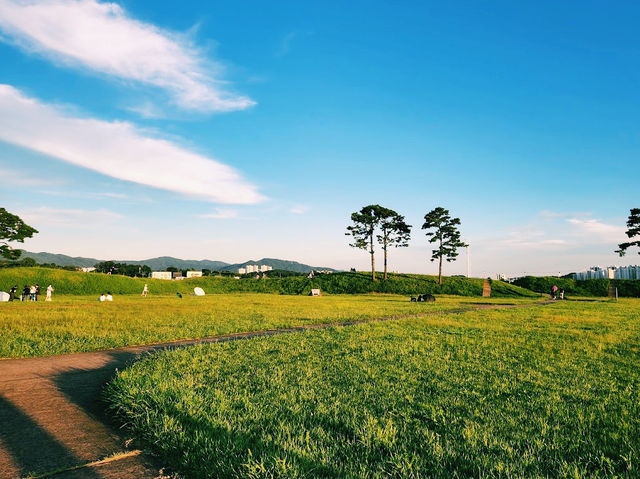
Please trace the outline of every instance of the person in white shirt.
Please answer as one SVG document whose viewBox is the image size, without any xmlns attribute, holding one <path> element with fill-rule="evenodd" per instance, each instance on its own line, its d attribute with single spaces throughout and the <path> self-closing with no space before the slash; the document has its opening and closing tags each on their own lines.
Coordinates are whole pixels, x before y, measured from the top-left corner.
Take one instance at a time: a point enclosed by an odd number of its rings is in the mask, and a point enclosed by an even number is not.
<svg viewBox="0 0 640 479">
<path fill-rule="evenodd" d="M 52 301 L 52 293 L 54 290 L 53 286 L 50 284 L 49 284 L 46 290 L 46 296 L 45 301 Z"/>
<path fill-rule="evenodd" d="M 110 292 L 107 292 L 106 299 L 106 301 L 113 301 L 113 298 Z"/>
<path fill-rule="evenodd" d="M 99 301 L 102 302 L 106 301 L 106 295 L 104 293 L 99 297 Z"/>
<path fill-rule="evenodd" d="M 148 285 L 146 284 L 144 284 L 144 289 L 143 287 L 142 295 L 143 297 L 147 297 L 148 293 Z"/>
</svg>

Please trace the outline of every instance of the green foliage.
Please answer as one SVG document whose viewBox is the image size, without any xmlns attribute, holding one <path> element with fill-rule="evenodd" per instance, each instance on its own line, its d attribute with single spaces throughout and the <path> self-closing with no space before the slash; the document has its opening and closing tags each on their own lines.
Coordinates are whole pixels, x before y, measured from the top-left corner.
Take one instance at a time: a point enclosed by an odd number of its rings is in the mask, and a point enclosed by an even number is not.
<svg viewBox="0 0 640 479">
<path fill-rule="evenodd" d="M 379 221 L 379 213 L 382 207 L 378 205 L 369 205 L 364 207 L 358 212 L 352 213 L 351 218 L 353 224 L 347 227 L 347 231 L 346 235 L 350 235 L 354 237 L 354 241 L 350 246 L 366 250 L 371 254 L 372 280 L 376 281 L 375 273 L 374 246 L 374 235 L 375 229 Z"/>
<path fill-rule="evenodd" d="M 354 242 L 349 245 L 362 249 L 368 249 L 371 256 L 372 280 L 376 281 L 375 271 L 374 248 L 374 235 L 384 251 L 384 278 L 386 282 L 388 275 L 387 271 L 388 255 L 389 246 L 402 247 L 407 247 L 410 239 L 411 226 L 406 223 L 404 217 L 395 211 L 376 204 L 363 207 L 359 212 L 352 213 L 351 218 L 353 224 L 347 228 L 347 235 L 353 236 Z M 381 232 L 376 235 L 375 233 L 378 226 Z"/>
<path fill-rule="evenodd" d="M 104 262 L 100 262 L 95 265 L 96 272 L 100 273 L 115 274 L 133 277 L 145 277 L 149 276 L 151 272 L 151 268 L 146 265 L 137 264 L 117 263 L 110 261 L 106 261 Z"/>
<path fill-rule="evenodd" d="M 85 273 L 35 267 L 0 269 L 0 290 L 9 288 L 15 284 L 53 284 L 58 294 L 91 295 L 110 291 L 115 294 L 140 294 L 144 284 L 148 283 L 151 294 L 190 294 L 196 286 L 202 287 L 208 294 L 217 293 L 251 292 L 293 295 L 307 295 L 312 288 L 320 288 L 324 293 L 341 294 L 389 293 L 407 295 L 430 294 L 447 294 L 467 296 L 481 296 L 483 279 L 456 277 L 444 277 L 441 286 L 434 276 L 402 274 L 390 274 L 387 282 L 373 283 L 366 273 L 347 273 L 317 274 L 311 280 L 305 275 L 297 275 L 277 277 L 279 273 L 272 271 L 267 279 L 254 279 L 253 276 L 237 280 L 232 277 L 212 276 L 173 281 L 144 278 L 131 278 L 115 274 Z M 496 297 L 536 297 L 536 293 L 505 283 L 494 281 L 492 287 L 492 295 Z"/>
<path fill-rule="evenodd" d="M 629 239 L 632 239 L 636 237 L 640 237 L 640 212 L 640 208 L 632 208 L 628 219 L 627 224 L 628 230 L 625 232 Z M 615 251 L 621 256 L 625 255 L 627 249 L 633 246 L 640 247 L 640 238 L 638 240 L 626 242 L 619 244 L 619 249 Z M 640 251 L 637 252 L 640 254 Z"/>
<path fill-rule="evenodd" d="M 598 478 L 637 477 L 640 460 L 640 357 L 637 350 L 640 333 L 640 305 L 636 299 L 614 303 L 558 302 L 551 306 L 513 310 L 471 312 L 451 317 L 418 318 L 196 347 L 156 354 L 119 373 L 105 391 L 111 410 L 139 441 L 166 461 L 185 478 L 423 478 L 479 477 L 496 478 Z"/>
<path fill-rule="evenodd" d="M 529 290 L 541 293 L 548 294 L 554 284 L 560 289 L 564 289 L 566 295 L 580 296 L 603 297 L 608 296 L 609 288 L 610 283 L 614 288 L 618 287 L 618 293 L 620 297 L 640 297 L 640 280 L 618 280 L 600 279 L 578 280 L 568 278 L 527 276 L 513 280 L 513 284 Z"/>
<path fill-rule="evenodd" d="M 458 254 L 457 249 L 467 245 L 461 241 L 461 235 L 457 227 L 461 224 L 460 219 L 451 217 L 448 210 L 441 207 L 436 207 L 424 216 L 425 221 L 421 229 L 428 230 L 425 234 L 431 243 L 436 243 L 436 248 L 432 250 L 432 254 L 431 261 L 439 260 L 439 283 L 442 283 L 442 262 L 444 258 L 448 262 L 454 261 Z"/>
<path fill-rule="evenodd" d="M 28 225 L 19 217 L 10 213 L 4 208 L 0 208 L 0 257 L 11 260 L 15 260 L 19 258 L 21 254 L 21 250 L 14 249 L 8 244 L 11 242 L 18 242 L 23 243 L 25 238 L 30 238 L 39 231 Z"/>
</svg>

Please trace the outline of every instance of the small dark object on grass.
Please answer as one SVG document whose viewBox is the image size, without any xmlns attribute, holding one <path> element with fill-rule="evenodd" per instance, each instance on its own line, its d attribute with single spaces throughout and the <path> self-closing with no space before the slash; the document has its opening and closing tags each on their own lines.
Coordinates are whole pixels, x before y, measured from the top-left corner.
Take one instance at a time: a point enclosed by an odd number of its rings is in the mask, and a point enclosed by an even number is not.
<svg viewBox="0 0 640 479">
<path fill-rule="evenodd" d="M 436 299 L 433 295 L 429 294 L 424 294 L 426 295 L 419 295 L 417 299 L 417 302 L 434 302 L 437 300 Z"/>
<path fill-rule="evenodd" d="M 182 294 L 180 292 L 176 292 L 176 296 L 179 298 L 182 298 Z"/>
<path fill-rule="evenodd" d="M 411 297 L 410 300 L 410 302 L 417 302 L 417 298 L 413 297 Z"/>
</svg>

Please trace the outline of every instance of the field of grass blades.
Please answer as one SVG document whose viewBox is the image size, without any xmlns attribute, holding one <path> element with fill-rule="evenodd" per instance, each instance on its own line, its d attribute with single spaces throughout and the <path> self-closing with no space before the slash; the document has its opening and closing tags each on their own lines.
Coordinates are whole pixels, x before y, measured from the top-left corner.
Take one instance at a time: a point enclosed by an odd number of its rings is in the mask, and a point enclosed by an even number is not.
<svg viewBox="0 0 640 479">
<path fill-rule="evenodd" d="M 98 302 L 95 296 L 55 295 L 53 302 L 22 302 L 0 303 L 0 357 L 30 357 L 97 350 L 185 339 L 193 339 L 240 332 L 266 330 L 321 323 L 337 323 L 361 319 L 420 314 L 426 312 L 474 307 L 471 303 L 484 302 L 478 298 L 441 296 L 436 303 L 410 303 L 407 297 L 391 295 L 330 295 L 316 297 L 245 293 L 209 295 L 204 297 L 184 296 L 181 300 L 175 296 L 151 296 L 145 299 L 137 295 L 117 295 L 112 303 Z M 533 299 L 491 299 L 492 303 L 508 302 L 512 303 L 529 302 Z"/>
<path fill-rule="evenodd" d="M 425 477 L 594 478 L 640 477 L 640 300 L 622 300 L 618 302 L 563 302 L 541 307 L 481 311 L 407 319 L 195 347 L 156 354 L 119 373 L 105 391 L 111 410 L 136 439 L 187 478 L 223 477 L 284 478 L 421 478 Z"/>
</svg>

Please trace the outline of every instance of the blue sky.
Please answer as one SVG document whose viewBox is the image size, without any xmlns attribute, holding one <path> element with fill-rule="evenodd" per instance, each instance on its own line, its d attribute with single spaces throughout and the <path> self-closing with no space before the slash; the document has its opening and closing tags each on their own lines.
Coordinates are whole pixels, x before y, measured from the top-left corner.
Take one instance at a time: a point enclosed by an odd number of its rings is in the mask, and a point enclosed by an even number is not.
<svg viewBox="0 0 640 479">
<path fill-rule="evenodd" d="M 640 8 L 629 2 L 221 2 L 217 3 L 140 1 L 125 2 L 0 0 L 0 203 L 29 221 L 41 233 L 24 244 L 27 249 L 102 258 L 139 259 L 160 255 L 238 261 L 272 256 L 332 267 L 367 269 L 367 253 L 349 248 L 345 232 L 350 213 L 369 203 L 378 203 L 401 212 L 414 227 L 411 247 L 391 252 L 391 269 L 412 272 L 436 272 L 421 226 L 425 212 L 442 205 L 462 220 L 463 237 L 471 244 L 473 275 L 569 272 L 594 265 L 637 263 L 635 252 L 622 260 L 612 252 L 622 240 L 629 208 L 639 206 L 640 43 L 637 32 Z M 466 272 L 465 253 L 446 272 Z"/>
</svg>

